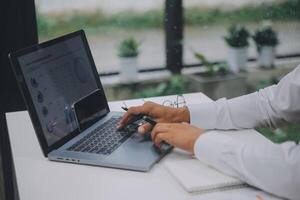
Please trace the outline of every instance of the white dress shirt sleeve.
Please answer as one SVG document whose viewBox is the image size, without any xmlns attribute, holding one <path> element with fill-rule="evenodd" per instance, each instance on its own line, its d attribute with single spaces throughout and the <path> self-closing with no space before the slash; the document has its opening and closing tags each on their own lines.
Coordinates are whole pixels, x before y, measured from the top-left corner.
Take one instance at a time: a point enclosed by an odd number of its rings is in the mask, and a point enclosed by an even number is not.
<svg viewBox="0 0 300 200">
<path fill-rule="evenodd" d="M 195 154 L 197 158 L 206 162 L 218 169 L 228 174 L 239 178 L 252 185 L 279 196 L 291 199 L 300 199 L 300 146 L 292 142 L 288 142 L 281 144 L 272 144 L 264 145 L 248 142 L 242 143 L 227 135 L 212 132 L 200 136 L 197 140 L 194 147 Z M 213 102 L 189 106 L 191 124 L 207 129 L 235 129 L 252 128 L 264 126 L 274 128 L 279 126 L 288 122 L 300 122 L 300 65 L 297 68 L 287 75 L 276 85 L 268 87 L 257 92 L 228 100 L 224 98 Z"/>
<path fill-rule="evenodd" d="M 223 98 L 213 102 L 205 103 L 194 105 L 188 105 L 191 117 L 191 124 L 207 129 L 236 129 L 260 127 L 264 126 L 274 128 L 279 126 L 288 122 L 300 122 L 300 66 L 299 66 L 287 75 L 276 85 L 271 86 L 253 93 L 228 100 Z"/>
<path fill-rule="evenodd" d="M 246 182 L 251 185 L 278 196 L 294 200 L 300 200 L 300 146 L 295 144 L 294 142 L 288 142 L 280 144 L 271 143 L 267 145 L 262 144 L 258 145 L 255 141 L 248 141 L 242 142 L 236 138 L 219 132 L 207 132 L 200 136 L 196 142 L 194 149 L 195 155 L 199 160 L 203 161 L 221 171 L 225 173 L 238 178 Z"/>
</svg>

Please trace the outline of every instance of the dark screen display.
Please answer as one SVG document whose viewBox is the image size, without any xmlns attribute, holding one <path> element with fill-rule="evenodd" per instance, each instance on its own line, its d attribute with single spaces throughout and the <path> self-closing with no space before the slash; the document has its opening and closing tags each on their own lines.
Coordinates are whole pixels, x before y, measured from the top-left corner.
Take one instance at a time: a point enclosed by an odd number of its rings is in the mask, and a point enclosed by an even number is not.
<svg viewBox="0 0 300 200">
<path fill-rule="evenodd" d="M 88 56 L 87 50 L 81 36 L 77 36 L 56 43 L 46 47 L 41 47 L 34 51 L 21 56 L 18 59 L 22 71 L 28 88 L 39 120 L 42 127 L 45 138 L 49 146 L 68 136 L 79 128 L 75 120 L 75 116 L 72 107 L 73 104 L 99 88 L 95 78 L 91 62 Z"/>
<path fill-rule="evenodd" d="M 74 108 L 77 120 L 77 122 L 81 131 L 89 127 L 97 121 L 107 113 L 109 112 L 106 108 L 106 103 L 104 95 L 102 94 L 100 90 L 96 90 L 96 91 L 83 98 L 74 104 Z"/>
</svg>

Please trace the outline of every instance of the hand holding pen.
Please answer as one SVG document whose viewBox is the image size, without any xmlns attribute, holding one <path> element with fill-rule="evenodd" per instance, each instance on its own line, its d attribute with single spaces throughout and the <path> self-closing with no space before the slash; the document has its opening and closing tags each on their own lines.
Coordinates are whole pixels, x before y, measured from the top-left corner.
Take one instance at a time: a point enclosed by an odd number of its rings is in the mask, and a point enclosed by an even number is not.
<svg viewBox="0 0 300 200">
<path fill-rule="evenodd" d="M 147 122 L 153 126 L 157 125 L 156 124 L 156 121 L 155 121 L 148 116 L 147 116 L 143 114 L 139 114 L 137 115 L 131 120 L 130 120 L 129 124 L 139 120 L 143 120 Z M 121 107 L 124 111 L 128 111 L 128 108 L 126 107 Z"/>
<path fill-rule="evenodd" d="M 138 132 L 142 134 L 148 133 L 151 131 L 150 137 L 156 147 L 163 149 L 168 144 L 172 145 L 193 153 L 193 148 L 194 144 L 197 139 L 205 130 L 189 125 L 189 112 L 188 108 L 175 108 L 164 106 L 154 103 L 150 102 L 146 102 L 141 106 L 130 107 L 123 117 L 120 122 L 119 127 L 125 127 L 129 123 L 137 119 L 142 119 L 144 115 L 152 118 L 150 119 L 155 121 L 156 125 L 154 126 L 149 123 L 146 123 L 138 127 Z"/>
<path fill-rule="evenodd" d="M 128 124 L 133 121 L 136 121 L 136 119 L 141 119 L 145 116 L 146 116 L 145 121 L 148 122 L 140 126 L 138 130 L 140 134 L 146 133 L 152 130 L 156 123 L 180 123 L 185 122 L 189 123 L 190 118 L 189 117 L 189 112 L 187 108 L 175 108 L 161 105 L 156 103 L 150 102 L 146 102 L 143 104 L 144 105 L 131 107 L 128 110 L 125 106 L 123 109 L 127 111 L 119 123 L 118 128 L 122 128 L 126 126 Z"/>
</svg>

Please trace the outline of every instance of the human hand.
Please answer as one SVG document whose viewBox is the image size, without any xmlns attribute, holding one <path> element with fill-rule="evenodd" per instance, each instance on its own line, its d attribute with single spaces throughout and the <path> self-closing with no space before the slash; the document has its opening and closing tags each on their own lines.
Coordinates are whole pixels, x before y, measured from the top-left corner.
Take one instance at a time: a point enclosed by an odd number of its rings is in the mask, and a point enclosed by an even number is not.
<svg viewBox="0 0 300 200">
<path fill-rule="evenodd" d="M 262 196 L 261 195 L 257 195 L 256 198 L 256 200 L 264 200 Z"/>
<path fill-rule="evenodd" d="M 145 102 L 142 106 L 130 107 L 123 117 L 119 123 L 118 128 L 122 128 L 127 124 L 137 115 L 142 114 L 150 117 L 158 123 L 174 123 L 189 122 L 190 120 L 190 116 L 188 108 L 174 108 L 166 106 L 162 106 L 162 105 L 151 102 Z M 148 132 L 152 129 L 152 125 L 148 123 L 145 123 L 139 127 L 138 131 L 143 134 Z"/>
<path fill-rule="evenodd" d="M 198 128 L 186 123 L 157 123 L 151 133 L 152 140 L 156 146 L 160 146 L 161 142 L 165 142 L 181 149 L 185 150 L 194 154 L 194 145 L 197 139 L 204 131 L 204 129 L 202 129 Z"/>
</svg>

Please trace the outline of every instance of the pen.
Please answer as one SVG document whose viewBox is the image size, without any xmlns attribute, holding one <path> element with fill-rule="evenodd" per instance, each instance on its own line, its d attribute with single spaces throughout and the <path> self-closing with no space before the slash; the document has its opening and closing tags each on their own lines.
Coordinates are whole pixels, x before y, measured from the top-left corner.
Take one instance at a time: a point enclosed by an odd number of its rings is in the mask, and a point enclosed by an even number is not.
<svg viewBox="0 0 300 200">
<path fill-rule="evenodd" d="M 137 117 L 132 121 L 136 121 L 140 119 L 141 119 L 149 123 L 154 126 L 155 126 L 157 122 L 152 119 L 149 117 L 145 115 L 141 114 L 135 116 Z M 128 111 L 128 108 L 126 107 L 121 107 L 124 111 Z"/>
</svg>

